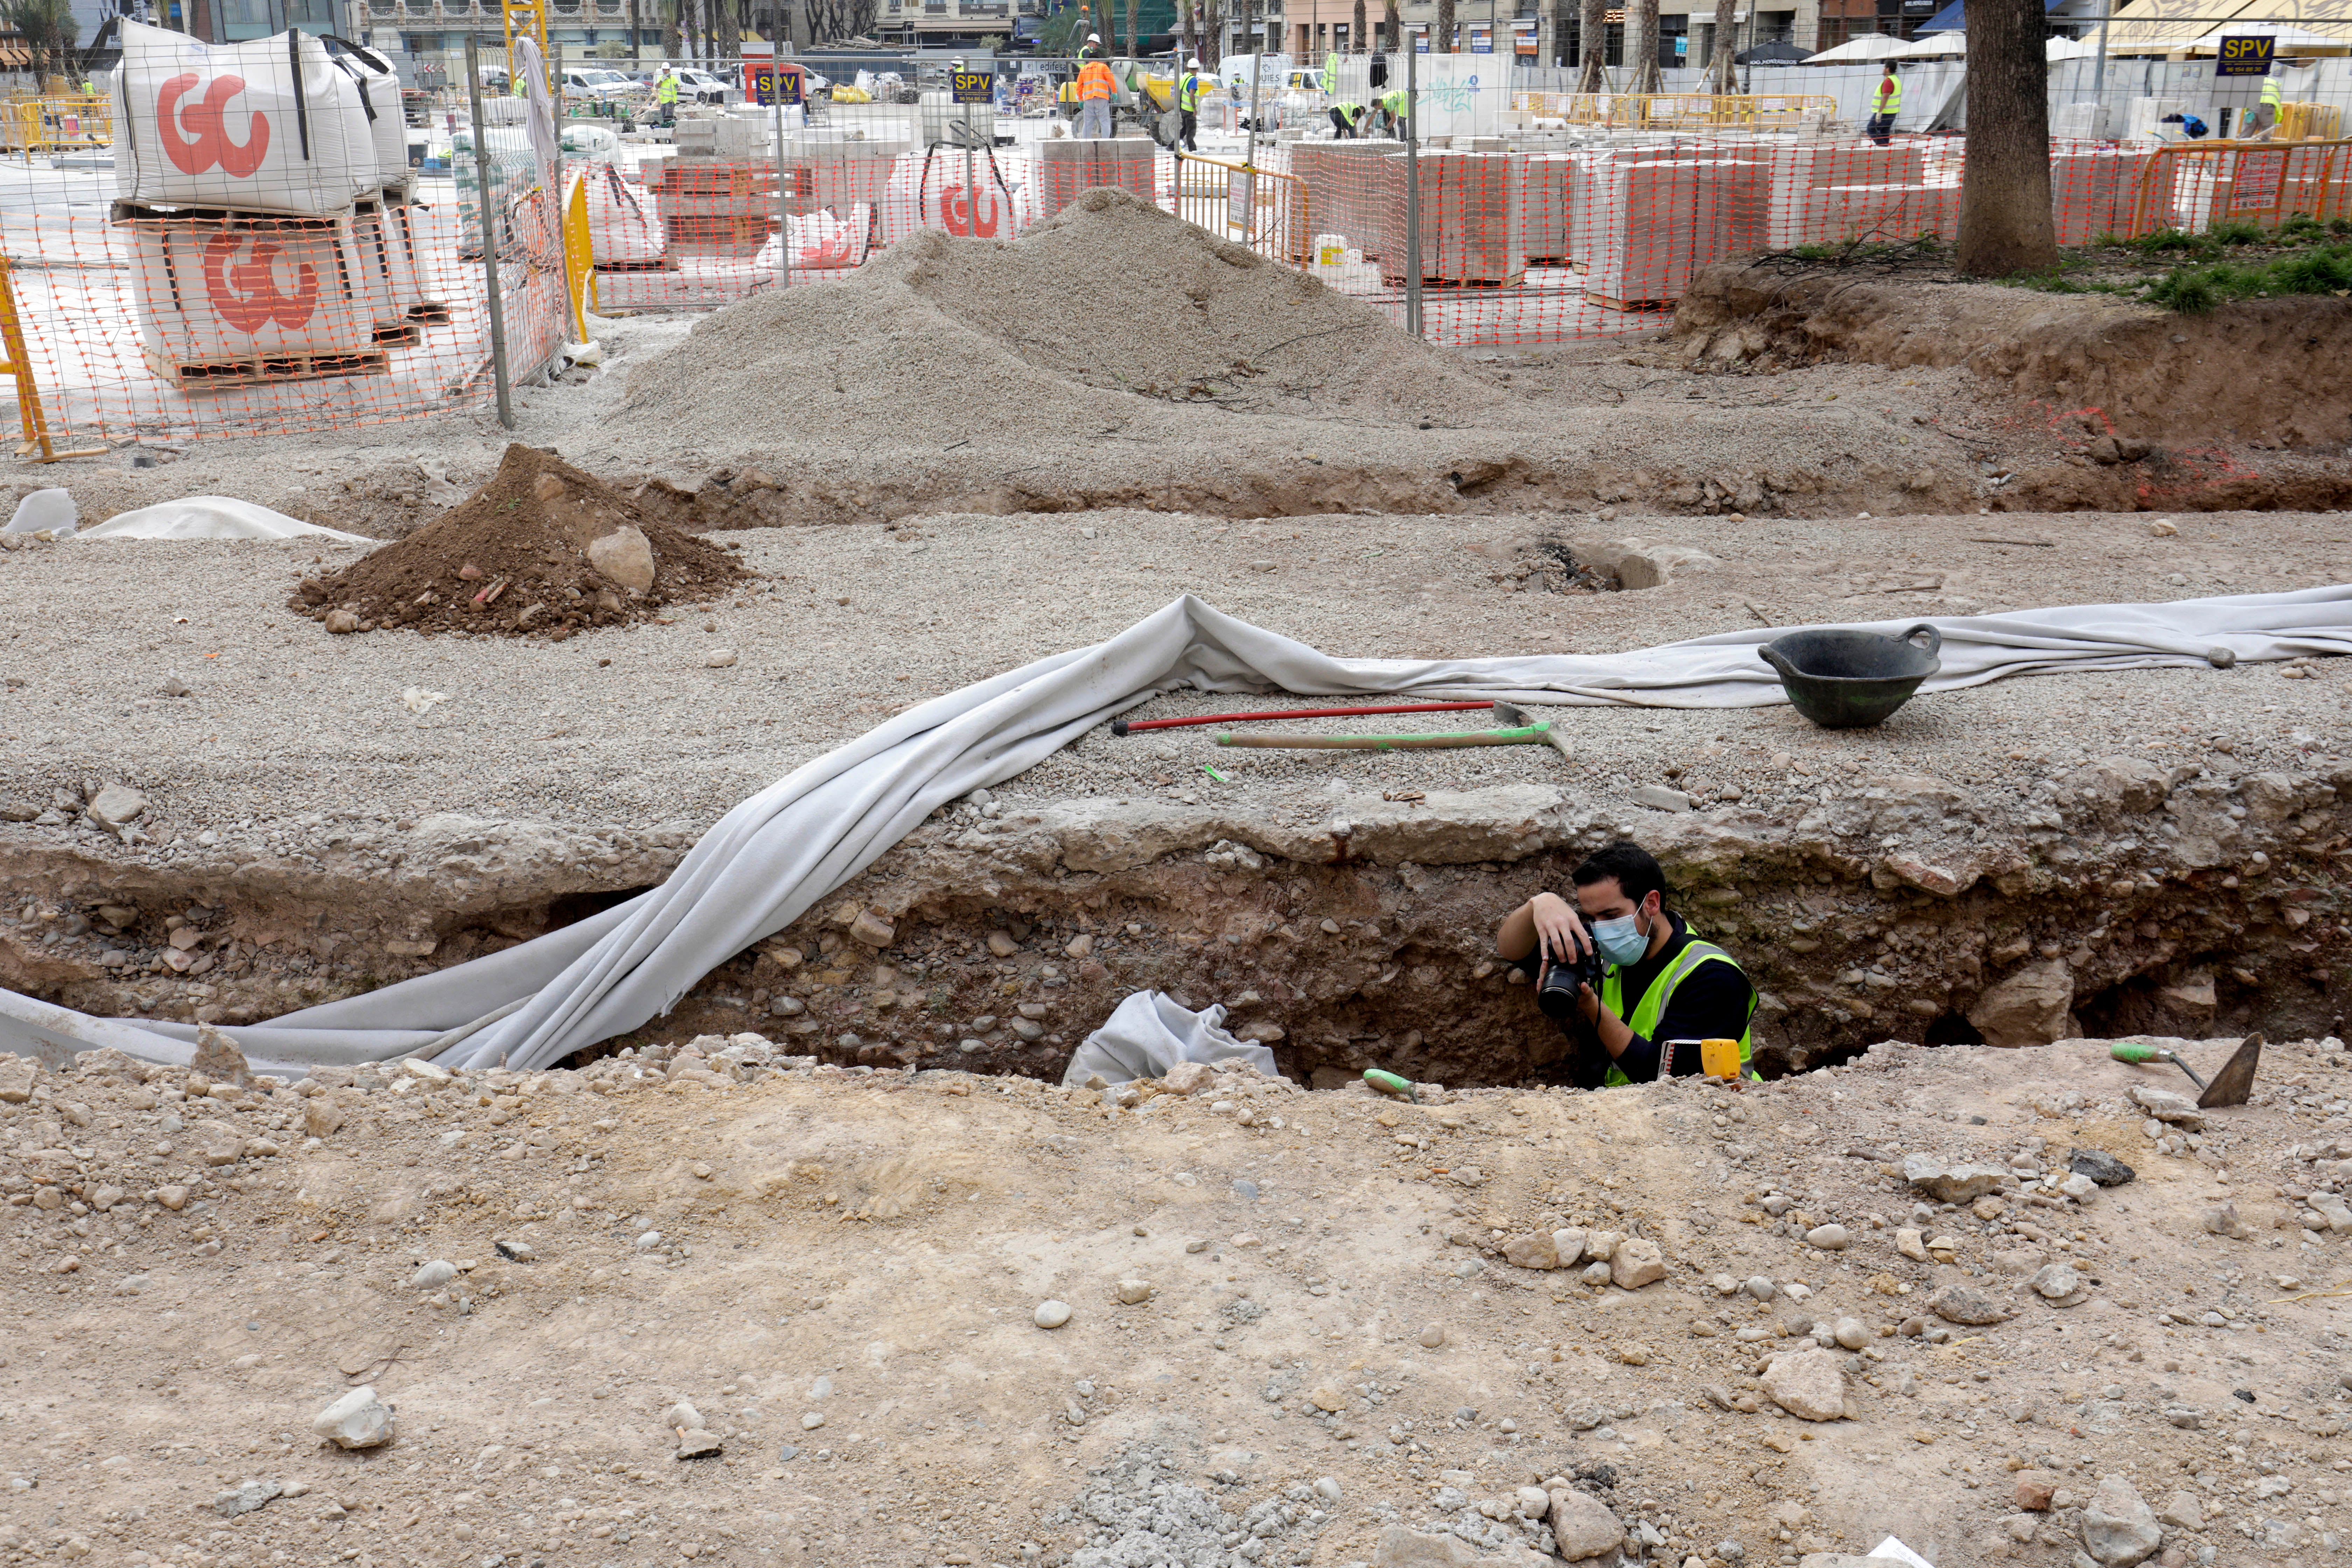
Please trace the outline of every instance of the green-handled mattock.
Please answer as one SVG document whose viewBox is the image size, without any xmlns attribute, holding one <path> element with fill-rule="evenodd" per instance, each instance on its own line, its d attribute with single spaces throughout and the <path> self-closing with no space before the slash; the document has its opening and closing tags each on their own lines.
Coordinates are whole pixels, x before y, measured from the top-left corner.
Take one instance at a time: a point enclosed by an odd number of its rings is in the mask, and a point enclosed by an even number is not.
<svg viewBox="0 0 2352 1568">
<path fill-rule="evenodd" d="M 2114 1060 L 2137 1065 L 2153 1061 L 2167 1062 L 2179 1067 L 2202 1090 L 2207 1088 L 2206 1080 L 2200 1077 L 2175 1052 L 2168 1048 L 2125 1041 L 2111 1047 L 2110 1055 Z"/>
<path fill-rule="evenodd" d="M 2131 1064 L 2167 1062 L 2179 1067 L 2202 1091 L 2197 1103 L 2200 1109 L 2242 1105 L 2247 1101 L 2258 1065 L 2263 1037 L 2259 1033 L 2247 1035 L 2223 1067 L 2209 1083 L 2169 1048 L 2126 1041 L 2110 1046 L 2111 1058 Z"/>
</svg>

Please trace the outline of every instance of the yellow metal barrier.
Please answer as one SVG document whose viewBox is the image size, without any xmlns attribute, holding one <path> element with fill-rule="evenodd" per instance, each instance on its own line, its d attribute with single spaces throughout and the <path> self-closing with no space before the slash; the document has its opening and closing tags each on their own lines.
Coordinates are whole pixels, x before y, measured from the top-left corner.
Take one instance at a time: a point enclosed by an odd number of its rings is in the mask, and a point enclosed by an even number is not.
<svg viewBox="0 0 2352 1568">
<path fill-rule="evenodd" d="M 1210 232 L 1243 245 L 1272 259 L 1303 266 L 1313 237 L 1306 183 L 1297 177 L 1201 157 L 1177 150 L 1175 156 L 1175 216 Z"/>
<path fill-rule="evenodd" d="M 1718 129 L 1781 130 L 1795 128 L 1808 110 L 1835 111 L 1835 97 L 1823 94 L 1738 95 L 1698 93 L 1649 94 L 1594 94 L 1524 92 L 1513 94 L 1513 107 L 1571 124 L 1612 126 L 1632 129 Z"/>
<path fill-rule="evenodd" d="M 596 310 L 596 276 L 593 261 L 593 237 L 589 216 L 585 177 L 575 174 L 569 179 L 562 212 L 563 236 L 563 258 L 569 304 L 578 342 L 589 342 L 586 316 Z"/>
<path fill-rule="evenodd" d="M 65 97 L 27 99 L 0 105 L 0 147 L 30 156 L 75 148 L 111 144 L 113 138 L 110 100 L 103 95 L 79 95 Z"/>
<path fill-rule="evenodd" d="M 19 412 L 21 438 L 16 455 L 47 464 L 63 458 L 102 455 L 109 449 L 103 447 L 61 451 L 56 450 L 37 390 L 5 258 L 0 256 L 0 352 L 6 355 L 0 363 L 0 374 L 14 380 Z"/>
<path fill-rule="evenodd" d="M 2136 183 L 2126 238 L 2167 231 L 2200 233 L 2220 223 L 2250 222 L 2268 226 L 2300 214 L 2321 219 L 2352 216 L 2352 141 L 2299 142 L 2249 141 L 2165 143 L 2154 149 Z"/>
</svg>

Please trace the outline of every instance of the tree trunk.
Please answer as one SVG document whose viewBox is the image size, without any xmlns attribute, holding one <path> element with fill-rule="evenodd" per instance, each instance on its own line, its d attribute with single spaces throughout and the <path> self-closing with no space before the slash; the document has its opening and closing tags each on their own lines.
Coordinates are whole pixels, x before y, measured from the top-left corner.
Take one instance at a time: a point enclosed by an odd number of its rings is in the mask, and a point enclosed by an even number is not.
<svg viewBox="0 0 2352 1568">
<path fill-rule="evenodd" d="M 1431 47 L 1433 53 L 1454 53 L 1455 0 L 1437 0 L 1436 16 L 1433 30 L 1434 37 Z"/>
<path fill-rule="evenodd" d="M 1223 55 L 1223 16 L 1221 0 L 1206 0 L 1202 37 L 1202 58 L 1206 69 L 1216 70 L 1221 68 Z"/>
<path fill-rule="evenodd" d="M 640 43 L 642 33 L 642 0 L 630 0 L 629 7 L 631 37 L 630 44 L 630 58 L 634 68 L 640 60 Z"/>
<path fill-rule="evenodd" d="M 680 58 L 683 36 L 680 14 L 687 0 L 669 0 L 662 6 L 663 23 L 663 45 L 662 49 L 664 60 L 674 65 Z"/>
<path fill-rule="evenodd" d="M 721 61 L 733 61 L 740 58 L 740 37 L 736 0 L 709 0 L 716 26 L 715 51 Z"/>
<path fill-rule="evenodd" d="M 1177 63 L 1180 79 L 1185 67 L 1183 62 L 1200 57 L 1195 5 L 1189 0 L 1180 0 L 1181 43 L 1183 58 Z"/>
<path fill-rule="evenodd" d="M 2049 156 L 2045 26 L 2041 0 L 1974 0 L 1979 10 L 1969 16 L 1966 108 L 1968 121 L 1957 259 L 1959 271 L 1972 276 L 1997 277 L 2049 269 L 2056 261 Z"/>
<path fill-rule="evenodd" d="M 1624 7 L 1625 26 L 1624 56 L 1630 70 L 1627 90 L 1640 95 L 1660 91 L 1658 0 L 1635 0 Z"/>
<path fill-rule="evenodd" d="M 1577 90 L 1580 94 L 1601 93 L 1604 86 L 1606 0 L 1581 0 L 1580 25 L 1580 69 Z"/>
<path fill-rule="evenodd" d="M 1737 47 L 1736 0 L 1717 0 L 1714 16 L 1711 68 L 1714 90 L 1719 94 L 1733 94 L 1738 89 L 1735 57 Z"/>
<path fill-rule="evenodd" d="M 1383 0 L 1383 51 L 1392 54 L 1400 49 L 1402 42 L 1401 23 L 1397 0 Z M 1391 70 L 1394 79 L 1387 84 L 1391 90 L 1402 86 L 1401 62 L 1392 62 Z"/>
<path fill-rule="evenodd" d="M 1369 52 L 1369 40 L 1367 36 L 1368 19 L 1366 0 L 1355 0 L 1353 10 L 1351 35 L 1352 52 L 1360 55 Z"/>
</svg>

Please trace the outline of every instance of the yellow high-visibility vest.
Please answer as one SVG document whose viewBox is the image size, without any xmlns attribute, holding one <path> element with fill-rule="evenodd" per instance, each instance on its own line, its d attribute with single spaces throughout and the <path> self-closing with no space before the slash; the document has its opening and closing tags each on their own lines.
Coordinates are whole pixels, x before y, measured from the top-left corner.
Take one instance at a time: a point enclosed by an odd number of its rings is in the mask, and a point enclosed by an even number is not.
<svg viewBox="0 0 2352 1568">
<path fill-rule="evenodd" d="M 1874 113 L 1887 116 L 1899 115 L 1903 98 L 1903 87 L 1899 78 L 1890 77 L 1883 80 L 1874 98 Z"/>
<path fill-rule="evenodd" d="M 1693 940 L 1652 984 L 1629 1016 L 1623 1009 L 1622 970 L 1612 966 L 1605 975 L 1600 996 L 1603 1005 L 1623 1020 L 1633 1032 L 1659 1045 L 1663 1055 L 1664 1043 L 1656 1040 L 1655 1030 L 1675 989 L 1685 978 L 1704 963 L 1720 962 L 1739 968 L 1727 952 L 1714 944 Z M 1752 1078 L 1752 1018 L 1758 999 L 1751 994 L 1748 1019 L 1738 1038 L 1741 1078 Z M 1605 1086 L 1625 1085 L 1632 1081 L 1612 1063 L 1604 1075 Z"/>
</svg>

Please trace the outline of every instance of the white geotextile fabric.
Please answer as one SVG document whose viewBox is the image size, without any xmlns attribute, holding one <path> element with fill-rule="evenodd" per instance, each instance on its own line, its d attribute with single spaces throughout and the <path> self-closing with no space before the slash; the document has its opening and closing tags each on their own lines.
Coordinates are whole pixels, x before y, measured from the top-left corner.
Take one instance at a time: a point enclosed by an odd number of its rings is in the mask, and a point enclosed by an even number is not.
<svg viewBox="0 0 2352 1568">
<path fill-rule="evenodd" d="M 1082 1085 L 1096 1072 L 1113 1084 L 1165 1077 L 1167 1069 L 1185 1061 L 1210 1063 L 1241 1061 L 1269 1079 L 1279 1075 L 1273 1054 L 1265 1045 L 1242 1041 L 1223 1026 L 1226 1010 L 1219 1004 L 1196 1012 L 1160 991 L 1139 991 L 1127 996 L 1100 1027 L 1090 1033 L 1074 1054 L 1063 1078 L 1064 1084 Z"/>
<path fill-rule="evenodd" d="M 412 1052 L 509 1008 L 438 1055 L 447 1066 L 537 1068 L 659 1016 L 713 968 L 783 927 L 895 845 L 940 804 L 1021 773 L 1091 728 L 1164 690 L 1284 691 L 1318 697 L 1386 694 L 1706 709 L 1769 704 L 1784 699 L 1756 649 L 1780 631 L 1732 632 L 1630 653 L 1443 659 L 1341 659 L 1224 615 L 1188 594 L 1104 643 L 1049 657 L 919 705 L 803 767 L 730 810 L 700 839 L 665 884 L 593 918 L 498 953 L 346 1000 L 226 1031 L 256 1062 L 347 1064 Z M 1923 691 L 1950 690 L 2012 675 L 2205 664 L 2211 654 L 2243 662 L 2352 653 L 2352 585 L 2154 605 L 2075 605 L 2000 616 L 1937 619 L 1944 667 Z M 194 1026 L 128 1020 L 107 1028 L 142 1031 L 152 1059 L 184 1062 Z M 0 1040 L 33 1009 L 54 1035 L 78 1016 L 0 992 Z M 1913 622 L 1885 620 L 1871 628 L 1895 633 Z"/>
<path fill-rule="evenodd" d="M 254 503 L 219 496 L 192 496 L 121 513 L 73 534 L 76 540 L 119 538 L 169 541 L 320 539 L 373 546 L 383 542 L 304 521 Z"/>
</svg>

